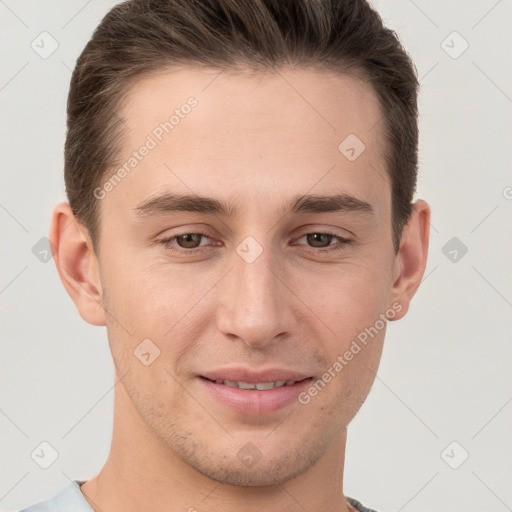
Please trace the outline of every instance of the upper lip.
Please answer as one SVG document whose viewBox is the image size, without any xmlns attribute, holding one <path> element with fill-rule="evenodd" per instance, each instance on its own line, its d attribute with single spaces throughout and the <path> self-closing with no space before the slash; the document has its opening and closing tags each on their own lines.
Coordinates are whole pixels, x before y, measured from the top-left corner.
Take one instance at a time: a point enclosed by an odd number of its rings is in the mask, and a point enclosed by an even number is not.
<svg viewBox="0 0 512 512">
<path fill-rule="evenodd" d="M 211 380 L 225 380 L 250 383 L 266 383 L 280 381 L 299 381 L 310 377 L 310 375 L 292 370 L 282 368 L 275 368 L 258 371 L 247 368 L 226 368 L 222 369 L 212 370 L 199 375 Z"/>
</svg>

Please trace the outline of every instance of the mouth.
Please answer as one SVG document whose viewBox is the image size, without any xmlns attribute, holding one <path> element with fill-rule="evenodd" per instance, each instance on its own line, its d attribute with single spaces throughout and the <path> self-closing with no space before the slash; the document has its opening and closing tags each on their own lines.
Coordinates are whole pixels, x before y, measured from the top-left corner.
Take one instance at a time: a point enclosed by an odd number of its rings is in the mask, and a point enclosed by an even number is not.
<svg viewBox="0 0 512 512">
<path fill-rule="evenodd" d="M 213 380 L 205 377 L 201 377 L 212 382 L 235 388 L 247 390 L 253 390 L 264 391 L 285 386 L 293 386 L 296 382 L 300 382 L 306 379 L 301 379 L 300 381 L 292 380 L 281 380 L 269 382 L 248 382 L 228 380 L 217 379 Z"/>
<path fill-rule="evenodd" d="M 309 386 L 313 378 L 296 375 L 295 378 L 284 378 L 273 380 L 252 375 L 246 375 L 243 380 L 216 378 L 220 375 L 210 376 L 200 375 L 198 379 L 207 394 L 223 407 L 227 407 L 230 411 L 249 416 L 269 415 L 297 402 L 298 395 Z"/>
</svg>

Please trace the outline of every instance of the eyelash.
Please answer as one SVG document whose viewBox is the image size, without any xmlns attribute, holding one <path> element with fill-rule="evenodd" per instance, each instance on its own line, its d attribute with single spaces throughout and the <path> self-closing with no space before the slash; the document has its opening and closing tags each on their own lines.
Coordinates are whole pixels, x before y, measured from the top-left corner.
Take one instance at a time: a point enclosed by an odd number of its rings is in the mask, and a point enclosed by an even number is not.
<svg viewBox="0 0 512 512">
<path fill-rule="evenodd" d="M 179 254 L 192 254 L 206 252 L 208 249 L 203 248 L 185 249 L 181 248 L 177 249 L 170 243 L 180 237 L 191 234 L 209 238 L 211 238 L 208 234 L 201 232 L 189 232 L 172 236 L 164 239 L 156 241 L 166 249 Z M 309 247 L 310 250 L 316 253 L 329 253 L 343 250 L 346 245 L 352 244 L 352 240 L 340 236 L 335 233 L 327 231 L 314 231 L 312 232 L 306 233 L 297 239 L 298 240 L 309 234 L 313 234 L 328 235 L 333 237 L 339 241 L 338 243 L 333 246 L 328 246 L 328 248 L 322 248 L 318 249 L 313 247 Z"/>
</svg>

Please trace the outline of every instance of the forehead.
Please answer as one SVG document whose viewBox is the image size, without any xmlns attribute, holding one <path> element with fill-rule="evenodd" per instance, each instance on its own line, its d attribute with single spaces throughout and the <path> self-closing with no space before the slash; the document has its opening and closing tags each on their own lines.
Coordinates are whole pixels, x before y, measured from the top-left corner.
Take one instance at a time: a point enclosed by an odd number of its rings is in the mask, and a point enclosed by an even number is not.
<svg viewBox="0 0 512 512">
<path fill-rule="evenodd" d="M 119 113 L 126 123 L 127 129 L 120 162 L 126 164 L 142 146 L 152 147 L 142 158 L 138 155 L 132 166 L 125 166 L 130 173 L 109 195 L 109 202 L 125 210 L 158 193 L 171 190 L 183 193 L 209 196 L 228 201 L 241 197 L 246 204 L 248 189 L 257 204 L 268 204 L 275 200 L 277 209 L 279 199 L 309 192 L 325 193 L 329 191 L 348 192 L 365 200 L 382 196 L 382 189 L 389 187 L 383 156 L 384 140 L 381 123 L 382 114 L 376 94 L 368 83 L 349 76 L 316 70 L 281 70 L 265 73 L 237 73 L 208 69 L 183 68 L 163 70 L 156 75 L 142 78 L 131 87 Z M 361 154 L 354 160 L 352 149 Z"/>
<path fill-rule="evenodd" d="M 197 108 L 193 109 L 192 121 L 175 125 L 174 134 L 185 131 L 193 122 L 193 130 L 197 137 L 208 135 L 208 139 L 200 142 L 216 144 L 225 140 L 231 152 L 236 149 L 230 145 L 235 138 L 245 140 L 252 130 L 254 135 L 264 129 L 279 133 L 282 127 L 288 128 L 281 136 L 291 135 L 296 137 L 301 133 L 310 139 L 316 135 L 324 140 L 330 134 L 335 143 L 346 131 L 368 137 L 367 130 L 381 119 L 380 106 L 376 95 L 369 83 L 352 76 L 319 70 L 287 69 L 257 73 L 226 71 L 202 68 L 161 69 L 158 74 L 140 79 L 129 89 L 124 107 L 120 112 L 130 127 L 149 134 L 157 123 L 166 120 L 193 96 L 197 102 Z M 378 129 L 371 136 L 379 135 Z"/>
</svg>

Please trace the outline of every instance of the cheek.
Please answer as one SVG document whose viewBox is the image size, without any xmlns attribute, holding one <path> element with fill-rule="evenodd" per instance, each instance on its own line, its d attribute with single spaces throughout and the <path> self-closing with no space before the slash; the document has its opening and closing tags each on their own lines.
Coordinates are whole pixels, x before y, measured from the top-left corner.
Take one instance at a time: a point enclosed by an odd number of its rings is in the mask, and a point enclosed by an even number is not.
<svg viewBox="0 0 512 512">
<path fill-rule="evenodd" d="M 161 336 L 172 327 L 179 318 L 183 317 L 191 306 L 196 293 L 194 289 L 195 284 L 188 276 L 188 280 L 179 269 L 173 269 L 169 266 L 152 267 L 134 258 L 133 261 L 116 264 L 110 263 L 109 269 L 105 272 L 106 286 L 108 290 L 109 306 L 114 311 L 123 319 L 128 331 L 134 334 Z"/>
<path fill-rule="evenodd" d="M 179 372 L 181 358 L 192 356 L 198 352 L 197 344 L 204 325 L 208 318 L 204 308 L 206 303 L 200 300 L 212 286 L 208 279 L 194 280 L 193 276 L 168 268 L 129 268 L 118 265 L 105 274 L 108 280 L 105 284 L 108 314 L 107 328 L 112 355 L 120 372 L 130 370 L 141 372 L 141 380 L 146 379 L 164 384 L 161 380 L 171 379 L 169 374 L 156 371 L 161 366 L 174 373 Z M 150 365 L 150 371 L 144 371 L 144 365 L 140 359 L 155 360 Z"/>
<path fill-rule="evenodd" d="M 317 400 L 312 396 L 318 396 L 317 407 L 324 408 L 326 413 L 342 417 L 342 423 L 347 424 L 357 412 L 369 393 L 378 369 L 387 323 L 381 316 L 386 314 L 390 291 L 388 276 L 381 266 L 359 263 L 354 263 L 330 274 L 329 279 L 315 279 L 316 289 L 306 285 L 304 289 L 310 290 L 305 300 L 310 302 L 322 320 L 329 328 L 328 335 L 323 338 L 323 350 L 327 365 L 317 384 L 307 392 L 309 396 L 304 396 L 304 401 Z"/>
<path fill-rule="evenodd" d="M 304 301 L 314 311 L 327 327 L 333 339 L 332 348 L 340 349 L 366 329 L 374 325 L 382 313 L 385 313 L 390 294 L 389 279 L 383 269 L 370 264 L 358 263 L 352 263 L 345 266 L 341 266 L 327 274 L 305 275 L 301 278 Z"/>
</svg>

